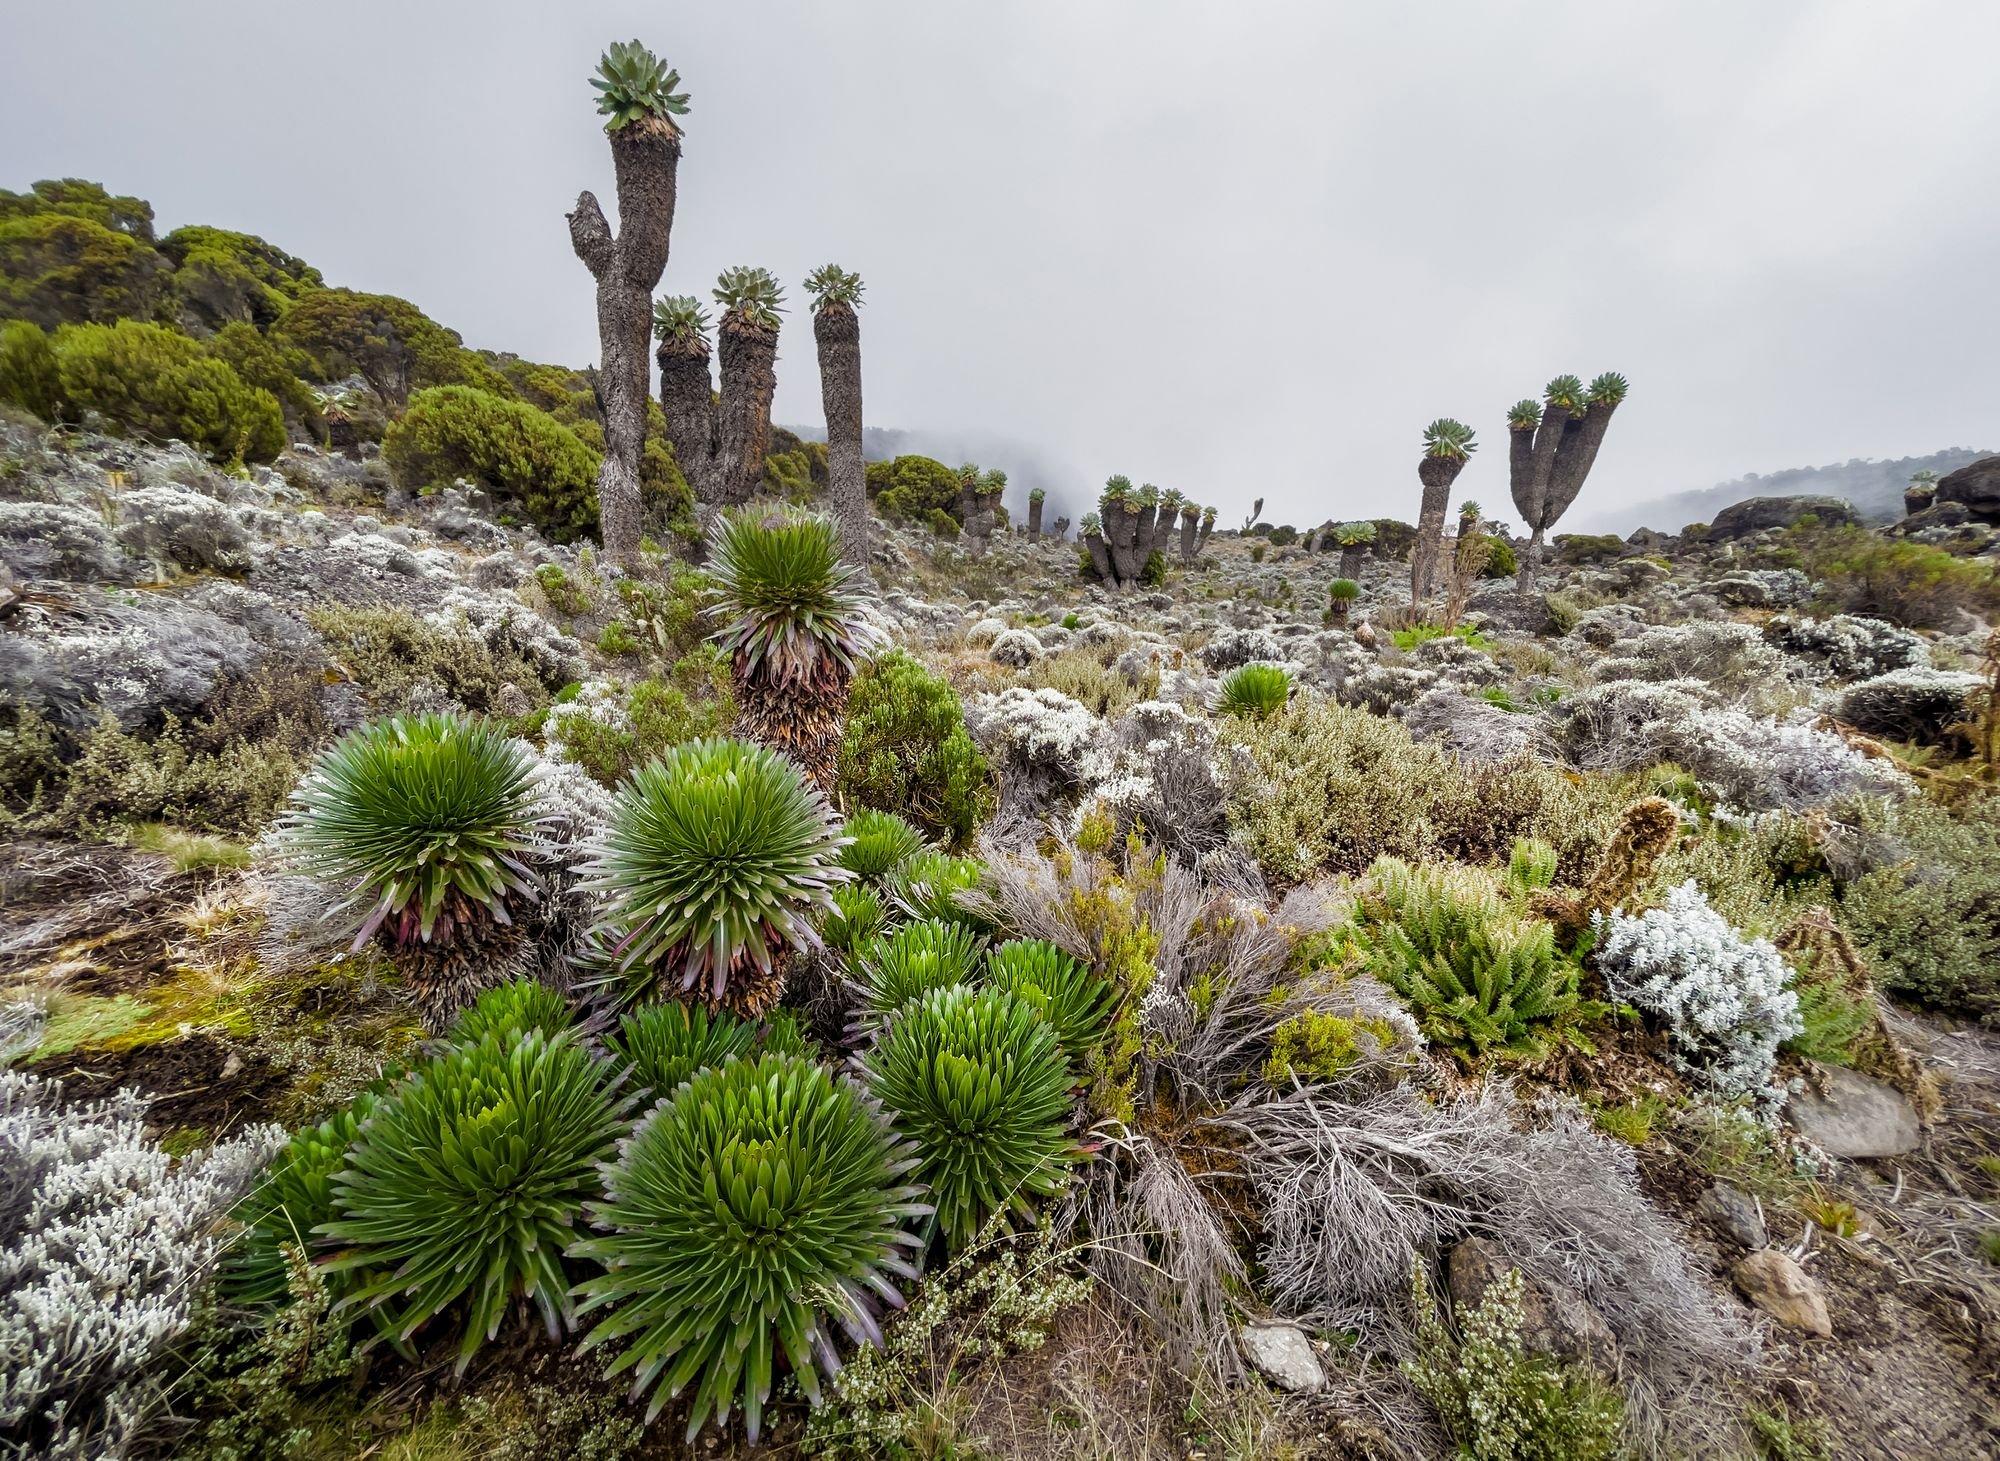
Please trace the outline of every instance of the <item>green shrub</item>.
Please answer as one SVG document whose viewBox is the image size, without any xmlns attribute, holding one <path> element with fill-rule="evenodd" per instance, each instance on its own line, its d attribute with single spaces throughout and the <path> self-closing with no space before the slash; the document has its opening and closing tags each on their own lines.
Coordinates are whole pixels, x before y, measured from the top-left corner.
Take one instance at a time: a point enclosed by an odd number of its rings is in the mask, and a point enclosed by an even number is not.
<svg viewBox="0 0 2000 1461">
<path fill-rule="evenodd" d="M 23 318 L 52 331 L 63 325 L 152 318 L 160 299 L 168 262 L 146 241 L 88 218 L 57 212 L 0 217 L 0 315 Z"/>
<path fill-rule="evenodd" d="M 988 1219 L 1009 1209 L 1031 1219 L 1033 1201 L 1059 1193 L 1078 1154 L 1065 1135 L 1070 1078 L 1053 1029 L 1029 1003 L 996 988 L 978 992 L 956 985 L 931 991 L 900 1011 L 863 1063 L 870 1086 L 888 1108 L 898 1113 L 898 1128 L 914 1138 L 921 1158 L 916 1177 L 930 1188 L 940 1230 L 954 1244 L 973 1237 Z"/>
<path fill-rule="evenodd" d="M 398 949 L 418 943 L 445 945 L 488 922 L 506 923 L 539 893 L 530 864 L 540 849 L 543 816 L 534 791 L 532 753 L 490 725 L 446 713 L 375 721 L 344 736 L 319 758 L 294 793 L 292 809 L 280 821 L 275 845 L 282 860 L 296 872 L 342 889 L 367 912 L 354 941 L 357 949 L 379 930 Z"/>
<path fill-rule="evenodd" d="M 571 431 L 537 408 L 466 386 L 448 385 L 417 391 L 402 418 L 392 424 L 383 441 L 384 456 L 399 483 L 407 488 L 444 487 L 463 476 L 485 484 L 557 541 L 571 541 L 595 530 L 598 512 L 595 488 L 599 457 Z"/>
<path fill-rule="evenodd" d="M 1116 719 L 1135 704 L 1157 697 L 1160 679 L 1159 666 L 1151 663 L 1141 672 L 1136 683 L 1119 670 L 1105 663 L 1103 651 L 1074 645 L 1042 658 L 1027 670 L 1029 686 L 1054 689 L 1080 703 L 1100 718 Z"/>
<path fill-rule="evenodd" d="M 184 312 L 209 330 L 220 330 L 233 322 L 267 330 L 299 296 L 324 286 L 319 271 L 256 236 L 196 224 L 176 229 L 159 242 L 159 249 L 175 266 L 170 289 Z"/>
<path fill-rule="evenodd" d="M 1826 605 L 1848 613 L 1883 618 L 1910 628 L 1946 627 L 1961 609 L 1983 617 L 2000 608 L 2000 576 L 1985 562 L 1959 558 L 1941 548 L 1905 539 L 1887 538 L 1857 524 L 1829 530 L 1795 532 L 1808 572 L 1819 581 Z"/>
<path fill-rule="evenodd" d="M 1271 1034 L 1271 1051 L 1262 1069 L 1262 1078 L 1275 1088 L 1288 1089 L 1294 1080 L 1306 1083 L 1338 1080 L 1356 1067 L 1370 1048 L 1386 1048 L 1394 1042 L 1394 1032 L 1385 1020 L 1346 1017 L 1307 1008 L 1281 1023 Z"/>
<path fill-rule="evenodd" d="M 885 518 L 928 522 L 934 512 L 944 514 L 952 523 L 954 537 L 958 526 L 956 514 L 961 500 L 959 474 L 942 463 L 919 455 L 902 455 L 889 461 L 869 463 L 866 468 L 866 490 L 878 513 Z"/>
<path fill-rule="evenodd" d="M 574 1025 L 574 1014 L 567 1000 L 559 992 L 533 979 L 522 979 L 486 990 L 471 1007 L 461 1013 L 448 1034 L 451 1043 L 475 1044 L 490 1034 L 500 1036 L 504 1044 L 518 1034 L 536 1030 L 551 1037 Z"/>
<path fill-rule="evenodd" d="M 740 1402 L 754 1444 L 781 1355 L 802 1392 L 815 1401 L 836 1325 L 856 1334 L 877 1333 L 871 1294 L 892 1293 L 891 1279 L 915 1277 L 903 1223 L 924 1213 L 918 1188 L 902 1184 L 914 1158 L 873 1102 L 852 1082 L 804 1059 L 767 1054 L 754 1062 L 738 1059 L 698 1073 L 642 1122 L 605 1174 L 605 1194 L 591 1212 L 603 1234 L 578 1243 L 571 1252 L 608 1270 L 578 1287 L 586 1312 L 609 1308 L 582 1344 L 585 1350 L 623 1343 L 609 1374 L 630 1373 L 636 1394 L 649 1395 L 648 1421 L 688 1385 L 694 1385 L 687 1435 L 691 1440 L 712 1416 L 721 1425 Z"/>
<path fill-rule="evenodd" d="M 1430 622 L 1423 622 L 1392 631 L 1391 640 L 1400 651 L 1408 652 L 1427 642 L 1447 637 L 1458 637 L 1473 648 L 1486 649 L 1492 648 L 1492 642 L 1472 627 L 1463 625 L 1452 627 Z"/>
<path fill-rule="evenodd" d="M 1080 1070 L 1102 1039 L 1110 1013 L 1111 986 L 1050 941 L 1018 939 L 993 947 L 986 957 L 984 983 L 1029 1003 L 1049 1024 L 1074 1070 Z"/>
<path fill-rule="evenodd" d="M 560 738 L 565 759 L 580 765 L 596 780 L 608 787 L 618 787 L 638 766 L 665 754 L 676 745 L 721 733 L 734 720 L 734 703 L 728 690 L 726 673 L 718 673 L 700 683 L 701 694 L 691 694 L 684 686 L 653 677 L 636 682 L 624 696 L 624 716 L 607 719 L 584 713 L 564 715 L 559 707 L 551 711 L 548 726 Z M 693 673 L 682 677 L 693 684 Z"/>
<path fill-rule="evenodd" d="M 1150 587 L 1158 587 L 1165 584 L 1168 574 L 1168 563 L 1164 554 L 1156 549 L 1151 551 L 1142 567 L 1140 578 L 1141 583 Z"/>
<path fill-rule="evenodd" d="M 837 788 L 843 804 L 898 812 L 931 836 L 953 847 L 965 845 L 994 807 L 995 794 L 987 762 L 966 731 L 960 700 L 950 685 L 902 650 L 883 655 L 855 676 L 837 763 Z"/>
<path fill-rule="evenodd" d="M 1512 543 L 1504 538 L 1489 536 L 1487 540 L 1489 545 L 1489 553 L 1480 577 L 1491 579 L 1501 579 L 1513 577 L 1518 569 L 1518 559 Z"/>
<path fill-rule="evenodd" d="M 412 389 L 440 385 L 466 385 L 506 399 L 514 392 L 501 372 L 464 347 L 460 336 L 431 320 L 412 303 L 397 297 L 326 288 L 305 290 L 285 311 L 271 332 L 280 343 L 302 349 L 318 363 L 317 376 L 328 381 L 359 373 L 390 411 L 398 411 L 408 402 Z"/>
<path fill-rule="evenodd" d="M 273 1159 L 264 1176 L 234 1215 L 244 1228 L 220 1272 L 221 1292 L 230 1303 L 253 1307 L 277 1306 L 287 1300 L 291 1265 L 286 1250 L 309 1251 L 316 1247 L 315 1229 L 334 1218 L 335 1180 L 363 1124 L 373 1116 L 380 1102 L 379 1093 L 365 1090 L 347 1107 L 320 1124 L 297 1131 Z M 336 1297 L 352 1286 L 344 1277 L 335 1284 Z"/>
<path fill-rule="evenodd" d="M 534 1030 L 509 1043 L 495 1035 L 451 1050 L 417 1068 L 390 1091 L 350 1148 L 345 1167 L 334 1177 L 337 1216 L 321 1230 L 342 1247 L 328 1271 L 357 1275 L 351 1302 L 385 1309 L 395 1335 L 404 1340 L 463 1299 L 467 1305 L 456 1368 L 461 1375 L 482 1343 L 494 1338 L 516 1297 L 534 1302 L 552 1335 L 570 1326 L 574 1313 L 561 1255 L 578 1238 L 582 1204 L 597 1193 L 597 1167 L 612 1156 L 629 1101 L 607 1093 L 603 1071 L 570 1032 L 552 1036 Z"/>
<path fill-rule="evenodd" d="M 16 193 L 0 188 L 0 221 L 44 214 L 53 214 L 81 218 L 150 246 L 154 241 L 154 212 L 149 202 L 133 196 L 111 195 L 101 184 L 78 178 L 36 180 L 28 193 Z"/>
<path fill-rule="evenodd" d="M 1421 1269 L 1413 1277 L 1417 1322 L 1417 1356 L 1402 1366 L 1413 1383 L 1430 1400 L 1469 1461 L 1605 1461 L 1618 1452 L 1625 1408 L 1619 1392 L 1580 1365 L 1558 1363 L 1529 1353 L 1523 1340 L 1524 1283 L 1517 1269 L 1494 1282 L 1475 1308 L 1459 1313 L 1459 1334 L 1455 1339 L 1441 1317 Z"/>
<path fill-rule="evenodd" d="M 1892 861 L 1845 884 L 1840 891 L 1840 916 L 1866 957 L 1881 988 L 1936 1007 L 1992 1018 L 2000 1012 L 2000 800 L 1988 797 L 1952 812 L 1920 799 L 1893 806 L 1861 807 L 1864 832 L 1889 835 L 1899 853 Z"/>
<path fill-rule="evenodd" d="M 672 1000 L 643 1006 L 623 1016 L 614 1044 L 619 1054 L 632 1066 L 634 1082 L 650 1091 L 655 1099 L 669 1097 L 697 1071 L 720 1065 L 729 1057 L 748 1055 L 756 1038 L 756 1026 L 721 1012 L 712 1014 L 701 1005 Z"/>
<path fill-rule="evenodd" d="M 1552 559 L 1557 564 L 1574 566 L 1605 562 L 1623 556 L 1628 550 L 1624 540 L 1616 535 L 1559 534 L 1554 537 Z"/>
<path fill-rule="evenodd" d="M 1411 524 L 1392 519 L 1370 520 L 1375 530 L 1372 552 L 1376 558 L 1389 562 L 1399 562 L 1407 558 L 1416 540 L 1416 528 Z"/>
<path fill-rule="evenodd" d="M 840 851 L 840 862 L 859 879 L 876 883 L 898 864 L 928 849 L 923 836 L 911 823 L 893 812 L 864 808 L 849 816 L 842 829 L 843 835 L 853 840 Z"/>
<path fill-rule="evenodd" d="M 961 924 L 931 919 L 909 921 L 887 935 L 878 935 L 859 957 L 859 979 L 868 1011 L 878 1017 L 894 1014 L 913 999 L 939 989 L 972 981 L 983 943 L 974 932 Z"/>
<path fill-rule="evenodd" d="M 1486 872 L 1461 866 L 1413 867 L 1394 858 L 1383 858 L 1372 869 L 1358 915 L 1370 971 L 1406 1001 L 1427 1038 L 1469 1058 L 1497 1052 L 1539 1054 L 1556 1035 L 1584 1044 L 1572 1027 L 1589 1010 L 1580 1002 L 1580 967 L 1556 954 L 1551 924 L 1521 917 L 1508 907 Z"/>
<path fill-rule="evenodd" d="M 18 407 L 51 424 L 58 419 L 60 407 L 60 384 L 54 349 L 47 333 L 30 321 L 14 320 L 0 323 L 0 401 Z"/>
<path fill-rule="evenodd" d="M 777 956 L 810 938 L 809 914 L 831 908 L 830 890 L 848 876 L 837 864 L 837 835 L 827 807 L 789 760 L 763 747 L 725 737 L 685 743 L 637 769 L 617 792 L 612 823 L 589 865 L 586 887 L 604 899 L 600 921 L 614 974 L 623 979 L 628 997 L 651 987 L 697 992 L 704 1000 L 725 1002 L 742 1015 L 756 1015 L 773 1003 L 782 985 Z"/>
<path fill-rule="evenodd" d="M 1281 711 L 1290 696 L 1291 676 L 1284 668 L 1272 665 L 1249 664 L 1231 671 L 1222 681 L 1219 708 L 1221 713 L 1246 719 L 1263 720 Z"/>
<path fill-rule="evenodd" d="M 437 627 L 399 605 L 359 605 L 308 608 L 305 617 L 373 709 L 400 710 L 417 687 L 439 686 L 452 699 L 474 711 L 494 711 L 503 686 L 511 684 L 534 696 L 545 684 L 532 661 L 503 647 L 498 653 L 480 639 L 460 629 Z"/>
<path fill-rule="evenodd" d="M 247 386 L 268 392 L 279 403 L 287 418 L 319 434 L 324 430 L 320 398 L 306 385 L 300 374 L 310 372 L 310 364 L 301 352 L 280 349 L 250 325 L 230 322 L 205 344 L 209 355 L 229 366 Z"/>
<path fill-rule="evenodd" d="M 57 331 L 54 344 L 63 414 L 76 420 L 89 410 L 99 413 L 113 431 L 159 440 L 179 438 L 218 461 L 269 461 L 286 445 L 282 411 L 271 393 L 247 386 L 235 371 L 187 337 L 156 325 L 123 319 L 114 325 L 70 324 Z"/>
</svg>

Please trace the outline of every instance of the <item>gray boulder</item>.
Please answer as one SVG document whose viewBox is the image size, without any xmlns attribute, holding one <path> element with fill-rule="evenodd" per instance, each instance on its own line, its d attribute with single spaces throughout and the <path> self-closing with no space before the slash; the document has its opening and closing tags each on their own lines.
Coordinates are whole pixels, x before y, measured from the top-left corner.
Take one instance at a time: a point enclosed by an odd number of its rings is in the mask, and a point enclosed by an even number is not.
<svg viewBox="0 0 2000 1461">
<path fill-rule="evenodd" d="M 1887 1083 L 1843 1067 L 1813 1063 L 1811 1085 L 1793 1095 L 1785 1111 L 1798 1134 L 1830 1155 L 1847 1158 L 1887 1157 L 1909 1153 L 1921 1144 L 1921 1131 L 1917 1114 L 1907 1097 Z"/>
<path fill-rule="evenodd" d="M 1799 495 L 1795 496 L 1750 498 L 1723 509 L 1710 524 L 1708 541 L 1720 541 L 1747 536 L 1766 529 L 1791 527 L 1807 515 L 1815 516 L 1821 525 L 1836 525 L 1858 521 L 1858 515 L 1851 503 L 1841 498 L 1823 495 Z"/>
<path fill-rule="evenodd" d="M 1731 1269 L 1731 1280 L 1749 1301 L 1788 1328 L 1821 1337 L 1830 1337 L 1832 1326 L 1826 1302 L 1817 1285 L 1786 1252 L 1768 1247 L 1755 1250 L 1736 1262 Z"/>
<path fill-rule="evenodd" d="M 2000 521 L 2000 455 L 1977 460 L 1946 475 L 1938 481 L 1935 499 L 1937 504 L 1961 503 L 1973 516 L 1985 521 Z"/>
<path fill-rule="evenodd" d="M 1279 1388 L 1296 1393 L 1317 1393 L 1326 1387 L 1324 1368 L 1309 1338 L 1296 1326 L 1280 1322 L 1255 1322 L 1240 1326 L 1238 1334 L 1245 1356 L 1256 1370 Z"/>
<path fill-rule="evenodd" d="M 1722 1234 L 1741 1247 L 1752 1251 L 1765 1247 L 1768 1241 L 1767 1229 L 1760 1208 L 1754 1199 L 1731 1183 L 1718 1181 L 1703 1193 L 1697 1204 L 1698 1209 Z"/>
</svg>

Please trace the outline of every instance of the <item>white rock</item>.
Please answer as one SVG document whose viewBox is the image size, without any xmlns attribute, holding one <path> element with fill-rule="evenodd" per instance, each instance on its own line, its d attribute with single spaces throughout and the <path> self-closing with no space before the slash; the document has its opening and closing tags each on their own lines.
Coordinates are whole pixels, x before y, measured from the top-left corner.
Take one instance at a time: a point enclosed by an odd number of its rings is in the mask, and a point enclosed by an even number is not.
<svg viewBox="0 0 2000 1461">
<path fill-rule="evenodd" d="M 1257 1322 L 1239 1326 L 1239 1339 L 1247 1359 L 1266 1378 L 1282 1389 L 1297 1393 L 1317 1393 L 1326 1387 L 1325 1371 L 1310 1339 L 1297 1326 L 1276 1322 Z"/>
</svg>

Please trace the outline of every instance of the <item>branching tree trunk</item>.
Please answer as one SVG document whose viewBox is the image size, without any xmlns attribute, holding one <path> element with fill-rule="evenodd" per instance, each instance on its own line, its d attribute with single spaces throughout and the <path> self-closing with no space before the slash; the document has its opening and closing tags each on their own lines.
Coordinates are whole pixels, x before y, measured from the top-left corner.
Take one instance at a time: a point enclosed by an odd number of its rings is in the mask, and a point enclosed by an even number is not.
<svg viewBox="0 0 2000 1461">
<path fill-rule="evenodd" d="M 1108 536 L 1118 587 L 1130 589 L 1136 582 L 1140 566 L 1135 560 L 1138 517 L 1137 506 L 1116 501 L 1105 508 L 1105 530 Z"/>
<path fill-rule="evenodd" d="M 592 192 L 582 191 L 568 220 L 574 250 L 595 279 L 602 360 L 599 387 L 606 444 L 598 481 L 601 536 L 606 553 L 621 563 L 636 559 L 641 532 L 639 462 L 644 442 L 648 373 L 646 361 L 653 293 L 668 261 L 681 143 L 681 132 L 663 116 L 649 115 L 610 130 L 620 227 L 614 236 Z"/>
<path fill-rule="evenodd" d="M 1511 495 L 1531 534 L 1519 560 L 1516 590 L 1525 595 L 1537 589 L 1545 535 L 1575 501 L 1601 447 L 1611 417 L 1629 390 L 1624 376 L 1609 372 L 1597 376 L 1586 390 L 1575 376 L 1562 376 L 1549 383 L 1539 414 L 1532 398 L 1518 403 L 1509 411 Z"/>
<path fill-rule="evenodd" d="M 1116 587 L 1117 581 L 1108 545 L 1100 529 L 1087 525 L 1082 535 L 1082 539 L 1089 554 L 1092 565 L 1101 580 L 1108 586 Z"/>
<path fill-rule="evenodd" d="M 860 569 L 867 564 L 870 550 L 869 512 L 865 482 L 861 363 L 858 314 L 847 302 L 829 298 L 820 305 L 813 319 L 828 439 L 829 499 L 844 561 Z"/>
</svg>

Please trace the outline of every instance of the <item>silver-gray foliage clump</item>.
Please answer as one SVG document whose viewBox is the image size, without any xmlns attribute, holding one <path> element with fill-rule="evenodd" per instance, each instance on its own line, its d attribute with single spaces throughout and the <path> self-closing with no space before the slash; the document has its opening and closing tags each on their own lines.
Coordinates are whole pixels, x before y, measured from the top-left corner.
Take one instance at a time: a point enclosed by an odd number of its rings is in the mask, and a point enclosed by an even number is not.
<svg viewBox="0 0 2000 1461">
<path fill-rule="evenodd" d="M 1838 702 L 1839 716 L 1870 735 L 1927 745 L 1937 744 L 1953 726 L 1968 719 L 1970 697 L 1985 683 L 1980 676 L 1963 671 L 1941 670 L 1925 665 L 1892 670 L 1848 686 Z"/>
<path fill-rule="evenodd" d="M 1764 939 L 1746 940 L 1717 913 L 1691 879 L 1670 893 L 1665 906 L 1637 915 L 1594 915 L 1597 938 L 1595 960 L 1612 996 L 1664 1021 L 1669 1031 L 1674 1064 L 1724 1095 L 1768 1096 L 1781 1042 L 1803 1031 L 1797 995 L 1788 987 L 1789 969 L 1775 947 Z"/>
<path fill-rule="evenodd" d="M 145 1100 L 129 1089 L 103 1101 L 63 1104 L 61 1084 L 29 1073 L 0 1069 L 0 1447 L 25 1446 L 25 1454 L 54 1457 L 120 1455 L 148 1413 L 146 1369 L 186 1327 L 192 1304 L 219 1256 L 222 1222 L 286 1137 L 279 1127 L 256 1127 L 178 1163 L 144 1135 Z"/>
</svg>

